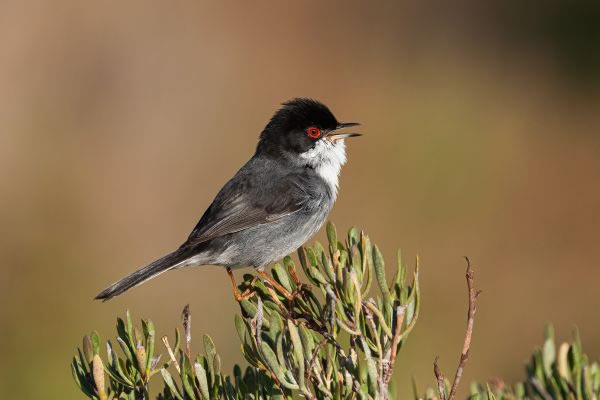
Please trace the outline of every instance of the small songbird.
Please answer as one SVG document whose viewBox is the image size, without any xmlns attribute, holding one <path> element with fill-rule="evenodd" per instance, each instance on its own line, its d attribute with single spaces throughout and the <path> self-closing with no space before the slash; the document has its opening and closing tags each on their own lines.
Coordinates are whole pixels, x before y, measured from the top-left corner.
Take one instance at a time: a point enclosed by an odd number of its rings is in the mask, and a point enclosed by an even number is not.
<svg viewBox="0 0 600 400">
<path fill-rule="evenodd" d="M 96 298 L 105 301 L 166 271 L 189 266 L 217 265 L 226 267 L 232 282 L 235 299 L 244 298 L 235 285 L 231 269 L 249 265 L 257 269 L 260 276 L 290 298 L 290 294 L 264 272 L 264 267 L 297 249 L 316 233 L 326 219 L 337 197 L 340 170 L 346 161 L 346 156 L 344 139 L 361 135 L 357 133 L 342 133 L 341 129 L 360 125 L 356 123 L 339 123 L 332 113 L 324 104 L 312 99 L 298 98 L 287 102 L 275 113 L 260 135 L 255 154 L 222 188 L 184 243 L 179 248 L 115 283 L 98 294 Z"/>
</svg>

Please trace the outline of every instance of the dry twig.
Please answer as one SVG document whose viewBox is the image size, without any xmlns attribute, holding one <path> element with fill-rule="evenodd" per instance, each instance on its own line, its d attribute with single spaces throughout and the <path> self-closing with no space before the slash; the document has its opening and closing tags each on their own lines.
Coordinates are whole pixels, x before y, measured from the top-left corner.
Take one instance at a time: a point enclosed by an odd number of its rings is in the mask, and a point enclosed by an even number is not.
<svg viewBox="0 0 600 400">
<path fill-rule="evenodd" d="M 168 340 L 168 338 L 166 335 L 162 337 L 162 340 L 166 348 L 170 358 L 174 366 L 178 373 L 181 373 L 181 370 L 179 364 L 171 347 Z"/>
<path fill-rule="evenodd" d="M 434 374 L 436 377 L 438 388 L 438 392 L 440 396 L 441 400 L 446 398 L 445 389 L 445 378 L 440 369 L 438 363 L 439 356 L 435 358 L 434 363 Z"/>
<path fill-rule="evenodd" d="M 310 381 L 312 371 L 315 365 L 319 352 L 323 346 L 327 343 L 328 339 L 325 336 L 319 343 L 313 351 L 311 359 L 309 363 L 309 366 L 305 374 L 306 380 Z"/>
<path fill-rule="evenodd" d="M 391 378 L 393 369 L 395 362 L 396 357 L 399 343 L 401 338 L 401 328 L 404 321 L 405 311 L 406 308 L 403 306 L 399 306 L 396 310 L 396 327 L 393 338 L 391 346 L 391 354 L 389 358 L 389 365 L 385 375 L 384 380 L 385 384 L 388 384 Z"/>
<path fill-rule="evenodd" d="M 182 312 L 182 320 L 184 329 L 186 345 L 186 353 L 188 358 L 192 359 L 191 354 L 191 314 L 189 304 L 186 304 Z"/>
<path fill-rule="evenodd" d="M 467 264 L 466 276 L 468 292 L 468 303 L 467 326 L 463 347 L 456 373 L 448 396 L 446 397 L 444 392 L 444 378 L 437 363 L 438 359 L 434 360 L 434 371 L 438 384 L 438 389 L 441 400 L 451 400 L 455 397 L 457 388 L 462 376 L 463 371 L 467 360 L 468 360 L 474 322 L 474 318 L 476 310 L 476 301 L 481 291 L 474 288 L 474 276 L 472 267 L 469 258 L 465 257 Z"/>
</svg>

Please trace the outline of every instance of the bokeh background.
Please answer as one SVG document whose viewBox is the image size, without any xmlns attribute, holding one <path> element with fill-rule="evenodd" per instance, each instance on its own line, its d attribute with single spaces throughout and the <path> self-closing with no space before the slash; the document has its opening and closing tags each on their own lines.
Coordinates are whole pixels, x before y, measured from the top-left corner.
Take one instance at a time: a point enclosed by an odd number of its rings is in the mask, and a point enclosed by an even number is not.
<svg viewBox="0 0 600 400">
<path fill-rule="evenodd" d="M 469 381 L 501 376 L 509 382 L 519 378 L 531 349 L 541 342 L 544 324 L 554 321 L 558 337 L 564 340 L 577 325 L 588 353 L 596 359 L 600 350 L 598 282 L 600 278 L 600 9 L 599 2 L 469 1 L 309 2 L 141 2 L 7 1 L 0 2 L 0 333 L 0 397 L 81 399 L 71 377 L 69 361 L 83 334 L 97 328 L 104 339 L 113 334 L 115 317 L 130 308 L 136 317 L 152 317 L 162 334 L 172 334 L 184 304 L 191 303 L 195 337 L 206 331 L 214 337 L 227 369 L 240 357 L 232 316 L 237 311 L 225 272 L 215 267 L 171 272 L 103 305 L 91 299 L 104 286 L 180 245 L 223 183 L 252 155 L 259 132 L 281 102 L 297 96 L 311 96 L 327 103 L 340 120 L 360 121 L 367 136 L 349 143 L 349 163 L 343 171 L 340 196 L 331 217 L 341 230 L 356 225 L 367 230 L 391 260 L 400 246 L 406 258 L 422 257 L 422 317 L 401 355 L 397 375 L 402 394 L 410 394 L 410 376 L 416 376 L 421 390 L 433 384 L 432 361 L 437 354 L 447 375 L 454 371 L 462 343 L 466 305 L 463 255 L 470 256 L 476 268 L 478 286 L 483 289 L 462 394 L 466 393 Z"/>
</svg>

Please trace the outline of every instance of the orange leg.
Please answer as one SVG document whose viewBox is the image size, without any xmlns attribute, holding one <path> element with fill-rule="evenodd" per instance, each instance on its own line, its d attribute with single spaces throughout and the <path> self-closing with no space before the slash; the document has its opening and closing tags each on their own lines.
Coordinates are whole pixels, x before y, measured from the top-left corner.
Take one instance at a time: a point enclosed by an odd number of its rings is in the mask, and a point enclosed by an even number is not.
<svg viewBox="0 0 600 400">
<path fill-rule="evenodd" d="M 232 286 L 234 298 L 237 302 L 247 299 L 253 296 L 255 293 L 249 289 L 248 289 L 242 293 L 240 292 L 238 288 L 233 274 L 231 269 L 230 268 L 226 268 L 228 274 L 230 278 Z"/>
</svg>

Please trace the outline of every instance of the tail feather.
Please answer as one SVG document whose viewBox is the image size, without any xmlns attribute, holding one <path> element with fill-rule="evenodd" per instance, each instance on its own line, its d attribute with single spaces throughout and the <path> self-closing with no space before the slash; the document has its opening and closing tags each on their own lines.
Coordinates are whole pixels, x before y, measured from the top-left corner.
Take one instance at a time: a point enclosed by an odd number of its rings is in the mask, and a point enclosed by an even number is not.
<svg viewBox="0 0 600 400">
<path fill-rule="evenodd" d="M 159 259 L 127 276 L 105 289 L 94 298 L 106 301 L 123 293 L 124 292 L 173 268 L 191 256 L 189 249 L 181 248 Z"/>
</svg>

